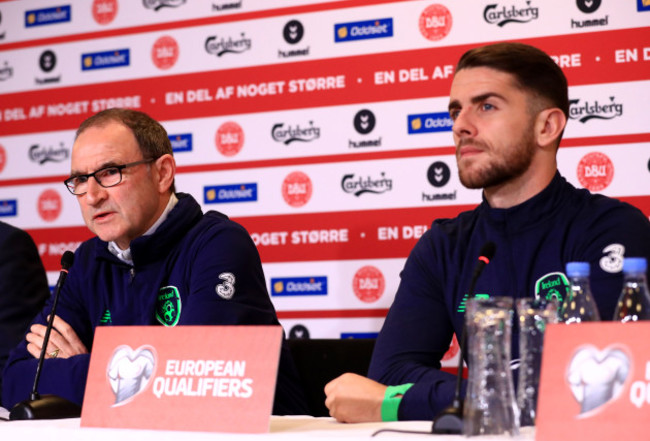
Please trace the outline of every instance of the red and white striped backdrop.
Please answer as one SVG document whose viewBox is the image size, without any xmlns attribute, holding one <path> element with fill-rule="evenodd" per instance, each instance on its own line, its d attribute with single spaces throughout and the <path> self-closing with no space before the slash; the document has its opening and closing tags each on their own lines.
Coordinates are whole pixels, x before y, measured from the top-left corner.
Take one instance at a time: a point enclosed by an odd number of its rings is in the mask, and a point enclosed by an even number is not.
<svg viewBox="0 0 650 441">
<path fill-rule="evenodd" d="M 162 122 L 179 148 L 177 189 L 193 194 L 205 210 L 218 209 L 246 226 L 258 246 L 274 303 L 286 331 L 320 337 L 377 333 L 398 285 L 400 268 L 414 243 L 435 218 L 453 216 L 478 204 L 481 192 L 464 189 L 458 181 L 446 108 L 453 69 L 461 53 L 479 44 L 514 39 L 538 46 L 556 58 L 570 82 L 571 116 L 559 154 L 560 172 L 576 185 L 628 201 L 650 215 L 650 6 L 646 0 L 426 0 L 402 1 L 192 0 L 25 0 L 0 2 L 0 219 L 28 230 L 36 241 L 53 282 L 62 252 L 89 237 L 74 198 L 63 188 L 75 129 L 84 118 L 108 106 L 140 108 Z M 212 203 L 221 196 L 244 198 Z"/>
</svg>

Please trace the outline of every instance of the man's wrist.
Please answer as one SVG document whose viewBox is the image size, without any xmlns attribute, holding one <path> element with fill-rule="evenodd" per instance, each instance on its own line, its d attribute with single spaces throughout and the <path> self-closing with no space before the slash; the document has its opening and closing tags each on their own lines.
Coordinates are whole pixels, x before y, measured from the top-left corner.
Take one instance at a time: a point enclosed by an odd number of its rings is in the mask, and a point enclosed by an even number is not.
<svg viewBox="0 0 650 441">
<path fill-rule="evenodd" d="M 381 407 L 381 418 L 383 422 L 394 421 L 398 421 L 398 411 L 403 395 L 413 386 L 413 382 L 396 386 L 388 386 L 385 392 Z"/>
</svg>

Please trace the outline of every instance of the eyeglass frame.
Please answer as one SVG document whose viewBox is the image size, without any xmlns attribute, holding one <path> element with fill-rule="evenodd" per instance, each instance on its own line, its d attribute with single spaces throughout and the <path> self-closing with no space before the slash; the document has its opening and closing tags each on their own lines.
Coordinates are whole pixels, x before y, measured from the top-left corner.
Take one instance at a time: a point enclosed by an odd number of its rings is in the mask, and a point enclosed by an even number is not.
<svg viewBox="0 0 650 441">
<path fill-rule="evenodd" d="M 87 190 L 82 193 L 75 193 L 68 183 L 74 179 L 84 177 L 88 180 L 92 176 L 100 186 L 104 188 L 110 188 L 118 185 L 122 182 L 123 176 L 122 170 L 138 165 L 149 163 L 156 161 L 159 158 L 150 158 L 134 162 L 120 165 L 112 165 L 100 168 L 92 173 L 86 174 L 81 174 L 69 177 L 63 181 L 64 184 L 70 193 L 76 196 L 80 196 L 86 194 Z M 117 169 L 120 176 L 120 179 L 114 184 L 106 186 L 102 184 L 95 174 L 108 170 L 106 169 Z"/>
</svg>

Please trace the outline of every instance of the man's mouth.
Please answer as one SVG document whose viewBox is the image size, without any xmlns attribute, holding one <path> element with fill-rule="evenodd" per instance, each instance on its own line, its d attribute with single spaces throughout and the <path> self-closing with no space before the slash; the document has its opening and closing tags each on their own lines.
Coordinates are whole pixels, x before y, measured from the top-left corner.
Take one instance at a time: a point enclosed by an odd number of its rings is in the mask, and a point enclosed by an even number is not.
<svg viewBox="0 0 650 441">
<path fill-rule="evenodd" d="M 93 218 L 94 221 L 100 221 L 100 222 L 107 219 L 108 218 L 114 213 L 110 212 L 101 212 L 94 215 Z"/>
</svg>

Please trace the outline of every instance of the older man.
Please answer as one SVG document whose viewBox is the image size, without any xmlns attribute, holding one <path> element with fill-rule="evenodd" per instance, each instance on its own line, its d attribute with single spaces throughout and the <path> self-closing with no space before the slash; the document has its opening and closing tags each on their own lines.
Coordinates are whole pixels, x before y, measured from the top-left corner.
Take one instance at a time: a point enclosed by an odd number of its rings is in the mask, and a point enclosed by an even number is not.
<svg viewBox="0 0 650 441">
<path fill-rule="evenodd" d="M 86 225 L 97 237 L 84 242 L 75 253 L 75 259 L 63 288 L 38 392 L 58 395 L 78 404 L 82 403 L 93 336 L 96 326 L 121 325 L 239 325 L 243 324 L 280 325 L 267 292 L 259 255 L 246 230 L 219 212 L 204 213 L 192 196 L 174 191 L 175 163 L 170 142 L 163 127 L 144 113 L 122 109 L 108 109 L 88 118 L 78 129 L 71 156 L 71 174 L 64 184 L 77 199 Z M 43 342 L 47 314 L 50 309 L 48 304 L 37 318 L 26 338 L 12 353 L 5 370 L 6 387 L 3 392 L 3 404 L 8 407 L 29 396 L 36 364 Z M 306 413 L 303 397 L 286 343 L 282 351 L 273 412 L 277 414 Z"/>
</svg>

